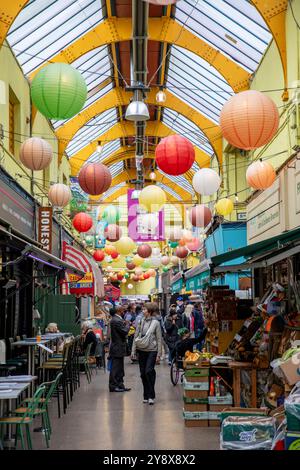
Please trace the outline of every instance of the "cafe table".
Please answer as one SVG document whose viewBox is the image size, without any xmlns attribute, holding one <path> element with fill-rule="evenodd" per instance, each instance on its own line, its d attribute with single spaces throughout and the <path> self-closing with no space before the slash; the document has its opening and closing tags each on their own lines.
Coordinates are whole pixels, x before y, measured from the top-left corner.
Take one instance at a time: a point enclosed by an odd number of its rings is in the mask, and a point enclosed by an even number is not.
<svg viewBox="0 0 300 470">
<path fill-rule="evenodd" d="M 18 400 L 22 393 L 30 387 L 32 381 L 18 381 L 16 380 L 18 376 L 11 376 L 9 377 L 5 377 L 1 378 L 0 385 L 0 416 L 3 417 L 3 407 L 5 400 L 8 404 L 7 410 L 9 416 L 12 412 L 12 400 Z M 7 437 L 4 441 L 4 447 L 10 447 L 13 445 L 11 425 L 8 424 Z M 2 380 L 4 379 L 11 379 L 9 380 Z"/>
</svg>

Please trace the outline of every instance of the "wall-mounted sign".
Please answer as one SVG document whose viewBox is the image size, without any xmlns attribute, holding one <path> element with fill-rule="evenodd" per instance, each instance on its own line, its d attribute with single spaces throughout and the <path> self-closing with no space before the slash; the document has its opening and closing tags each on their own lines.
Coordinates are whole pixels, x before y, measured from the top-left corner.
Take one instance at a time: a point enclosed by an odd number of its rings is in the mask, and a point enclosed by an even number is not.
<svg viewBox="0 0 300 470">
<path fill-rule="evenodd" d="M 128 233 L 131 238 L 135 241 L 139 242 L 152 241 L 161 241 L 165 239 L 164 232 L 164 211 L 162 210 L 156 213 L 152 214 L 153 219 L 153 223 L 145 225 L 145 220 L 142 216 L 148 213 L 139 205 L 138 194 L 135 194 L 137 190 L 129 189 L 127 195 L 128 193 Z M 157 219 L 155 222 L 155 217 Z"/>
<path fill-rule="evenodd" d="M 52 207 L 40 207 L 38 217 L 38 240 L 41 244 L 43 250 L 49 253 L 52 253 Z"/>
<path fill-rule="evenodd" d="M 247 220 L 247 213 L 245 212 L 238 212 L 237 215 L 237 220 Z"/>
</svg>

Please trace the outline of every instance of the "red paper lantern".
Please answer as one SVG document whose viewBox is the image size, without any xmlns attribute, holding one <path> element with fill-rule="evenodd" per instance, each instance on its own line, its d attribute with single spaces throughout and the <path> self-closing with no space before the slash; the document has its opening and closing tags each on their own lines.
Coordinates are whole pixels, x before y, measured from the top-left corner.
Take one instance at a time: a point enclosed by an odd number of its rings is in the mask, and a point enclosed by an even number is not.
<svg viewBox="0 0 300 470">
<path fill-rule="evenodd" d="M 189 140 L 184 137 L 177 135 L 173 135 L 163 138 L 157 146 L 155 152 L 156 162 L 159 168 L 167 174 L 177 176 L 186 173 L 192 166 L 195 160 L 195 151 L 193 146 Z"/>
<path fill-rule="evenodd" d="M 136 267 L 137 266 L 133 263 L 127 263 L 126 266 L 128 270 L 134 270 Z"/>
<path fill-rule="evenodd" d="M 122 235 L 122 231 L 120 227 L 118 225 L 114 224 L 110 224 L 105 228 L 104 233 L 104 235 L 107 240 L 111 242 L 115 242 L 119 240 L 120 239 Z"/>
<path fill-rule="evenodd" d="M 183 259 L 184 258 L 188 255 L 189 251 L 185 246 L 178 246 L 175 251 L 175 255 L 179 258 Z"/>
<path fill-rule="evenodd" d="M 120 281 L 122 281 L 123 277 L 124 277 L 123 274 L 119 273 L 117 275 L 117 279 Z"/>
<path fill-rule="evenodd" d="M 150 274 L 147 272 L 143 274 L 145 280 L 150 278 Z"/>
<path fill-rule="evenodd" d="M 99 262 L 103 261 L 105 257 L 105 253 L 102 250 L 98 249 L 94 252 L 93 257 L 95 260 L 95 261 Z"/>
<path fill-rule="evenodd" d="M 110 255 L 112 259 L 117 259 L 119 255 L 119 254 L 116 250 L 114 251 L 110 254 Z"/>
<path fill-rule="evenodd" d="M 118 281 L 118 278 L 115 274 L 112 278 L 111 276 L 111 281 L 116 282 Z"/>
<path fill-rule="evenodd" d="M 104 165 L 100 163 L 89 163 L 84 165 L 80 171 L 78 178 L 79 184 L 83 191 L 91 195 L 99 195 L 103 193 L 108 190 L 110 186 L 112 181 L 112 177 L 110 172 L 108 168 Z"/>
<path fill-rule="evenodd" d="M 211 220 L 212 216 L 211 212 L 209 208 L 202 204 L 200 204 L 193 207 L 192 208 L 189 213 L 189 218 L 192 225 L 196 227 L 205 227 Z"/>
<path fill-rule="evenodd" d="M 152 249 L 150 245 L 146 244 L 143 244 L 139 246 L 137 250 L 138 255 L 142 258 L 148 258 L 152 253 Z"/>
<path fill-rule="evenodd" d="M 79 232 L 81 233 L 88 232 L 91 228 L 93 225 L 93 221 L 92 217 L 87 214 L 83 212 L 78 212 L 73 219 L 72 224 L 73 222 L 73 227 Z"/>
<path fill-rule="evenodd" d="M 132 277 L 133 282 L 134 281 L 135 282 L 139 281 L 139 276 L 135 275 Z"/>
<path fill-rule="evenodd" d="M 184 239 L 180 239 L 178 243 L 180 244 L 178 245 L 182 247 L 186 245 L 186 241 Z"/>
<path fill-rule="evenodd" d="M 247 90 L 239 93 L 230 98 L 225 104 L 220 114 L 220 124 L 224 138 L 232 145 L 240 149 L 250 150 L 258 148 L 268 143 L 276 133 L 279 125 L 279 114 L 276 105 L 269 97 L 258 91 L 254 90 Z"/>
</svg>

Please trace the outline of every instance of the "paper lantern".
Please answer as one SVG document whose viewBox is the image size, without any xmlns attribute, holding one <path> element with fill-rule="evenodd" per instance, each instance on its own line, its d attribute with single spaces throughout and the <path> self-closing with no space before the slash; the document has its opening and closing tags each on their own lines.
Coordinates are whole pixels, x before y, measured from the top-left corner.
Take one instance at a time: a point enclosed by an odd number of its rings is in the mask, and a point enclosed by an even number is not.
<svg viewBox="0 0 300 470">
<path fill-rule="evenodd" d="M 92 246 L 94 245 L 94 236 L 90 235 L 87 235 L 84 240 L 86 242 L 87 246 L 91 247 Z"/>
<path fill-rule="evenodd" d="M 169 241 L 168 243 L 171 248 L 176 248 L 177 247 L 179 243 L 176 241 Z"/>
<path fill-rule="evenodd" d="M 144 280 L 146 280 L 150 278 L 150 274 L 146 272 L 146 273 L 143 274 Z"/>
<path fill-rule="evenodd" d="M 158 247 L 154 247 L 152 250 L 152 255 L 153 257 L 157 257 L 160 256 L 160 249 Z"/>
<path fill-rule="evenodd" d="M 186 245 L 186 241 L 184 239 L 180 239 L 178 243 L 179 246 L 185 246 Z"/>
<path fill-rule="evenodd" d="M 153 270 L 152 268 L 148 270 L 148 272 L 150 275 L 150 277 L 155 277 L 156 276 L 156 272 L 154 268 Z"/>
<path fill-rule="evenodd" d="M 132 279 L 134 282 L 138 282 L 139 280 L 139 276 L 135 275 L 132 277 Z"/>
<path fill-rule="evenodd" d="M 170 229 L 169 240 L 174 242 L 178 241 L 182 238 L 183 234 L 183 232 L 181 228 L 179 227 L 175 227 Z"/>
<path fill-rule="evenodd" d="M 202 168 L 195 173 L 193 177 L 192 182 L 193 187 L 196 192 L 202 195 L 207 195 L 205 196 L 211 195 L 218 191 L 219 187 L 220 187 L 221 181 L 220 177 L 216 171 L 212 169 L 208 168 Z"/>
<path fill-rule="evenodd" d="M 134 255 L 133 260 L 132 262 L 137 266 L 139 266 L 143 264 L 144 260 L 143 258 L 138 255 Z"/>
<path fill-rule="evenodd" d="M 77 214 L 76 214 L 72 222 L 73 226 L 77 231 L 81 233 L 88 232 L 93 225 L 93 221 L 92 217 L 85 213 L 81 212 Z"/>
<path fill-rule="evenodd" d="M 144 258 L 148 258 L 151 254 L 152 253 L 152 249 L 150 245 L 146 244 L 141 244 L 143 245 L 138 246 L 137 252 L 140 257 L 144 259 Z"/>
<path fill-rule="evenodd" d="M 39 171 L 44 169 L 49 166 L 52 160 L 53 153 L 52 148 L 48 142 L 43 139 L 37 137 L 33 137 L 25 140 L 22 144 L 20 148 L 20 159 L 24 166 L 29 169 L 35 171 Z"/>
<path fill-rule="evenodd" d="M 122 235 L 122 231 L 120 227 L 118 225 L 114 224 L 110 224 L 105 228 L 104 233 L 104 235 L 107 240 L 111 242 L 115 242 L 119 240 L 120 239 Z"/>
<path fill-rule="evenodd" d="M 127 280 L 129 277 L 129 273 L 125 273 L 124 276 Z"/>
<path fill-rule="evenodd" d="M 124 277 L 122 273 L 118 273 L 117 275 L 117 279 L 120 281 L 122 281 L 123 277 Z"/>
<path fill-rule="evenodd" d="M 139 267 L 135 268 L 135 273 L 138 277 L 139 276 L 143 274 L 143 269 Z"/>
<path fill-rule="evenodd" d="M 147 269 L 151 267 L 151 260 L 149 259 L 147 259 L 143 262 L 142 267 L 145 269 Z"/>
<path fill-rule="evenodd" d="M 223 198 L 219 200 L 218 200 L 216 204 L 215 205 L 215 209 L 217 214 L 224 216 L 231 214 L 234 208 L 234 206 L 232 200 L 228 198 Z"/>
<path fill-rule="evenodd" d="M 180 246 L 178 247 L 177 247 L 175 251 L 175 255 L 179 258 L 184 259 L 182 258 L 186 258 L 189 252 L 189 250 L 184 246 Z"/>
<path fill-rule="evenodd" d="M 258 190 L 262 190 L 266 189 L 271 186 L 274 182 L 276 178 L 276 173 L 273 167 L 270 163 L 261 161 L 254 161 L 248 168 L 246 172 L 246 176 L 247 182 L 251 187 Z"/>
<path fill-rule="evenodd" d="M 169 264 L 170 263 L 170 259 L 169 256 L 163 256 L 161 260 L 161 263 L 165 266 Z"/>
<path fill-rule="evenodd" d="M 155 185 L 149 185 L 144 188 L 141 192 L 139 198 L 139 204 L 145 208 L 149 212 L 157 212 L 163 207 L 166 202 L 166 196 L 164 191 L 159 187 Z"/>
<path fill-rule="evenodd" d="M 124 284 L 126 284 L 127 280 L 124 278 L 120 281 Z"/>
<path fill-rule="evenodd" d="M 119 253 L 123 255 L 127 255 L 131 253 L 135 248 L 135 244 L 133 240 L 129 237 L 123 236 L 116 242 L 116 247 Z"/>
<path fill-rule="evenodd" d="M 175 266 L 179 264 L 179 258 L 176 256 L 171 256 L 171 260 L 170 260 L 172 264 L 173 265 Z"/>
<path fill-rule="evenodd" d="M 62 120 L 71 118 L 77 114 L 82 109 L 87 97 L 87 87 L 85 81 L 80 72 L 68 64 L 62 63 L 54 63 L 45 66 L 38 72 L 32 81 L 31 86 L 31 94 L 32 100 L 37 109 L 46 117 L 50 119 L 58 119 Z"/>
<path fill-rule="evenodd" d="M 156 257 L 152 257 L 151 260 L 152 266 L 157 267 L 159 267 L 161 263 L 161 258 Z"/>
<path fill-rule="evenodd" d="M 141 229 L 144 233 L 151 232 L 155 232 L 159 223 L 158 213 L 150 213 L 146 214 L 142 214 L 140 217 L 140 223 Z"/>
<path fill-rule="evenodd" d="M 110 171 L 106 166 L 101 163 L 86 163 L 81 169 L 78 177 L 78 181 L 80 186 L 82 190 L 89 194 L 94 195 L 99 195 L 103 193 L 108 190 L 110 186 L 112 181 L 112 177 Z"/>
<path fill-rule="evenodd" d="M 191 251 L 198 251 L 201 245 L 201 243 L 199 239 L 197 238 L 193 238 L 190 242 L 186 244 L 186 247 Z"/>
<path fill-rule="evenodd" d="M 192 166 L 195 160 L 195 151 L 193 146 L 189 140 L 179 135 L 172 135 L 162 139 L 155 149 L 155 156 L 157 165 L 161 170 L 167 174 L 175 176 L 181 175 L 187 172 Z"/>
<path fill-rule="evenodd" d="M 126 263 L 131 263 L 133 258 L 131 257 L 133 256 L 127 256 L 125 259 Z"/>
<path fill-rule="evenodd" d="M 268 143 L 276 133 L 279 125 L 279 114 L 276 105 L 269 97 L 258 91 L 252 90 L 248 90 L 239 93 L 230 98 L 225 104 L 220 114 L 220 124 L 224 138 L 232 145 L 237 148 L 247 150 L 258 148 Z"/>
<path fill-rule="evenodd" d="M 108 266 L 107 269 L 108 272 L 112 272 L 113 268 L 110 266 Z"/>
<path fill-rule="evenodd" d="M 108 223 L 109 224 L 114 224 L 118 222 L 120 218 L 120 211 L 118 207 L 113 205 L 109 205 L 111 206 L 107 206 L 104 211 L 102 217 L 102 219 L 105 219 Z"/>
<path fill-rule="evenodd" d="M 131 262 L 132 263 L 128 263 L 127 262 L 126 267 L 128 270 L 132 270 L 136 268 L 136 265 L 135 264 Z"/>
<path fill-rule="evenodd" d="M 113 260 L 112 260 L 111 256 L 105 256 L 105 262 L 108 263 L 112 263 Z"/>
<path fill-rule="evenodd" d="M 100 251 L 99 249 L 94 252 L 93 257 L 97 262 L 102 262 L 105 258 L 105 254 L 101 249 Z"/>
<path fill-rule="evenodd" d="M 132 290 L 130 289 L 133 289 L 133 285 L 132 284 L 128 284 L 127 288 L 128 286 L 128 289 Z"/>
<path fill-rule="evenodd" d="M 116 251 L 115 251 L 110 254 L 110 255 L 113 260 L 115 260 L 119 257 L 119 253 Z"/>
<path fill-rule="evenodd" d="M 163 272 L 168 272 L 169 270 L 170 269 L 166 266 L 165 266 L 162 268 Z"/>
<path fill-rule="evenodd" d="M 193 233 L 189 230 L 185 230 L 187 229 L 183 230 L 182 234 L 182 238 L 185 242 L 189 242 L 190 241 L 193 239 Z"/>
<path fill-rule="evenodd" d="M 106 245 L 104 249 L 105 253 L 109 255 L 110 255 L 115 252 L 117 251 L 115 247 L 112 245 Z"/>
<path fill-rule="evenodd" d="M 212 216 L 210 209 L 206 206 L 202 204 L 200 204 L 193 207 L 192 208 L 189 212 L 189 218 L 192 225 L 196 227 L 206 227 L 211 220 Z"/>
<path fill-rule="evenodd" d="M 65 207 L 69 202 L 71 198 L 71 193 L 70 189 L 67 185 L 59 183 L 58 183 L 51 186 L 48 192 L 48 196 L 49 200 L 53 206 L 61 207 Z"/>
</svg>

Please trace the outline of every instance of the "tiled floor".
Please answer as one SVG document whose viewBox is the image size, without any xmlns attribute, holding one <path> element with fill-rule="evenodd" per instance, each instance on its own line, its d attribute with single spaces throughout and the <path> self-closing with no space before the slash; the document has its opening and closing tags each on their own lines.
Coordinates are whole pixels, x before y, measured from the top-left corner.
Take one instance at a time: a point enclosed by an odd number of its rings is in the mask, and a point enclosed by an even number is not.
<svg viewBox="0 0 300 470">
<path fill-rule="evenodd" d="M 169 376 L 169 368 L 166 364 L 157 366 L 157 402 L 153 407 L 142 403 L 142 397 L 138 366 L 126 359 L 126 385 L 133 388 L 130 392 L 122 393 L 108 393 L 108 374 L 102 370 L 93 376 L 92 384 L 87 384 L 86 377 L 82 374 L 80 390 L 76 392 L 73 400 L 66 413 L 61 419 L 57 418 L 56 405 L 51 411 L 53 432 L 51 440 L 50 450 L 110 449 L 114 450 L 181 449 L 187 450 L 200 449 L 219 449 L 219 428 L 185 428 L 182 416 L 182 390 L 180 385 L 172 387 Z M 34 433 L 34 449 L 45 449 L 44 439 L 41 433 Z"/>
</svg>

